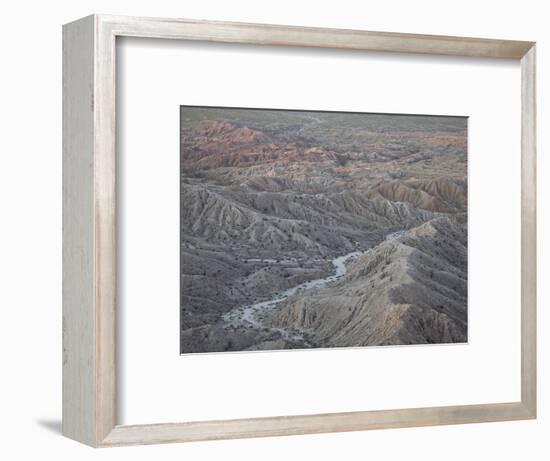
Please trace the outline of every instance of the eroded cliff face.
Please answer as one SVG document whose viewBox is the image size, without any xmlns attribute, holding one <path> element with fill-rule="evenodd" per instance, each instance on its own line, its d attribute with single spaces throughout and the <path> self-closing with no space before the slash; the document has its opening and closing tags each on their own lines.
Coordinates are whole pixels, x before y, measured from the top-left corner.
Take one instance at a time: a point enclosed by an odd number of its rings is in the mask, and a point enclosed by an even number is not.
<svg viewBox="0 0 550 461">
<path fill-rule="evenodd" d="M 282 305 L 269 319 L 270 324 L 282 327 L 290 326 L 304 330 L 309 340 L 319 347 L 367 346 L 373 345 L 467 342 L 467 253 L 466 226 L 448 218 L 436 218 L 406 232 L 394 239 L 381 243 L 351 264 L 345 276 L 333 285 L 310 293 L 295 296 Z"/>
<path fill-rule="evenodd" d="M 182 352 L 195 352 L 295 347 L 348 346 L 465 341 L 467 328 L 466 265 L 467 178 L 465 122 L 461 119 L 445 118 L 378 116 L 348 118 L 340 114 L 183 108 L 181 140 L 181 286 Z M 287 289 L 332 275 L 334 258 L 355 251 L 363 252 L 372 250 L 349 265 L 345 277 L 316 290 L 301 290 L 262 316 L 261 328 L 251 322 L 228 326 L 223 319 L 233 309 L 277 297 Z"/>
</svg>

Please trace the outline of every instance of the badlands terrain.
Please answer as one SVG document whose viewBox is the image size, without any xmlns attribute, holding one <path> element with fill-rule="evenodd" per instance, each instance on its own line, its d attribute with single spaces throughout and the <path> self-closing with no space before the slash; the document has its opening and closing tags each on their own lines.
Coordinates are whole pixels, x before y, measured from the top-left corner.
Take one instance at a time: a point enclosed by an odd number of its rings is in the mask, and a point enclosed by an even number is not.
<svg viewBox="0 0 550 461">
<path fill-rule="evenodd" d="M 329 347 L 347 347 L 467 342 L 467 119 L 463 117 L 444 117 L 187 107 L 181 106 L 181 353 Z"/>
</svg>

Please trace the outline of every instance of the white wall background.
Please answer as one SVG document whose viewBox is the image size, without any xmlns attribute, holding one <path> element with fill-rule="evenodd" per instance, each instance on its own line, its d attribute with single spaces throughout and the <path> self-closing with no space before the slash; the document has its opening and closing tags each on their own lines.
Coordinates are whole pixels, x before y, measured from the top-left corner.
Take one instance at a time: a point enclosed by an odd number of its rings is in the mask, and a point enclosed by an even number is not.
<svg viewBox="0 0 550 461">
<path fill-rule="evenodd" d="M 3 435 L 0 449 L 5 460 L 36 457 L 116 460 L 126 456 L 135 459 L 264 459 L 391 459 L 406 458 L 412 460 L 520 459 L 545 460 L 549 457 L 550 405 L 546 398 L 548 363 L 546 350 L 550 342 L 543 334 L 550 328 L 550 318 L 543 309 L 550 301 L 550 289 L 543 283 L 550 275 L 550 247 L 544 237 L 550 224 L 550 213 L 544 199 L 550 192 L 550 166 L 543 149 L 550 137 L 545 128 L 545 110 L 550 107 L 550 95 L 544 83 L 550 79 L 550 36 L 544 2 L 527 0 L 507 4 L 501 1 L 471 1 L 451 2 L 420 0 L 415 1 L 357 2 L 342 0 L 335 2 L 280 0 L 267 3 L 242 0 L 191 0 L 184 2 L 129 0 L 96 0 L 45 2 L 22 0 L 4 5 L 1 29 L 2 63 L 0 93 L 1 126 L 0 137 L 0 281 L 1 332 L 0 430 Z M 378 431 L 366 432 L 99 450 L 92 450 L 60 436 L 61 394 L 61 24 L 93 12 L 100 13 L 198 18 L 438 34 L 533 40 L 538 41 L 539 117 L 539 384 L 540 393 L 539 419 L 534 421 Z"/>
</svg>

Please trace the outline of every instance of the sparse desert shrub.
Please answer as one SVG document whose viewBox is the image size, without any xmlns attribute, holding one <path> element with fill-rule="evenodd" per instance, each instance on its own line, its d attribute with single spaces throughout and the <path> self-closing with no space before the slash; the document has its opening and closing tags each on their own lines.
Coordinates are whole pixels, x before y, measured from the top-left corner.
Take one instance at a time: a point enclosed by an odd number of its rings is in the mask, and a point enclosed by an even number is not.
<svg viewBox="0 0 550 461">
<path fill-rule="evenodd" d="M 347 164 L 348 158 L 343 155 L 339 154 L 335 154 L 335 161 L 337 165 L 341 166 L 345 166 Z"/>
</svg>

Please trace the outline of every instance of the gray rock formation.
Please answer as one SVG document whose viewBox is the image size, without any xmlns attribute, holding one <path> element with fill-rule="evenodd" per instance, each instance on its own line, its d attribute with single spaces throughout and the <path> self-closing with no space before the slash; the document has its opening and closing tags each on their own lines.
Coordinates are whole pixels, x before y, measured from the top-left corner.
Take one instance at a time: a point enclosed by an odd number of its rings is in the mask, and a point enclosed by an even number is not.
<svg viewBox="0 0 550 461">
<path fill-rule="evenodd" d="M 370 252 L 351 264 L 344 278 L 330 286 L 313 292 L 294 296 L 281 306 L 269 320 L 269 325 L 302 329 L 315 347 L 332 347 L 467 342 L 467 247 L 466 226 L 448 218 L 436 218 L 406 232 L 397 238 L 380 243 Z"/>
</svg>

